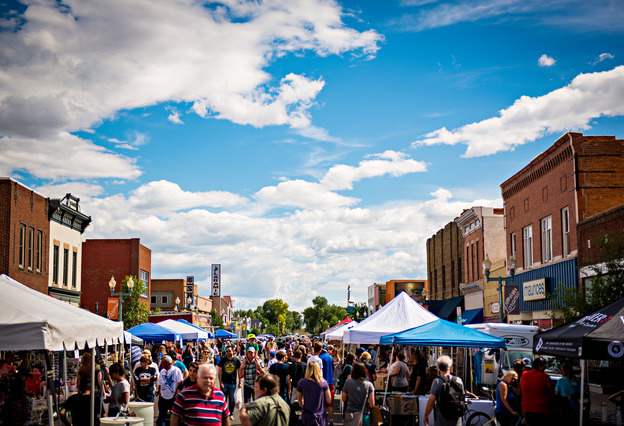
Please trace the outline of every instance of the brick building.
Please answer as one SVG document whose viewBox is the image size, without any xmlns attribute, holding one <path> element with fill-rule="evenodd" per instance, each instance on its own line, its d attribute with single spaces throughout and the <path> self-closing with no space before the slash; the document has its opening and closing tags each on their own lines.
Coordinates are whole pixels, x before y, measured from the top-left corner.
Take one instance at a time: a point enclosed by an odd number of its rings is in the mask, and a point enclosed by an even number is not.
<svg viewBox="0 0 624 426">
<path fill-rule="evenodd" d="M 430 300 L 442 300 L 460 296 L 459 284 L 462 276 L 462 265 L 463 239 L 456 223 L 454 221 L 447 224 L 426 241 L 427 257 L 427 278 L 430 288 L 430 292 L 429 296 Z"/>
<path fill-rule="evenodd" d="M 151 281 L 151 250 L 140 243 L 139 237 L 129 239 L 88 239 L 83 243 L 81 307 L 97 314 L 117 319 L 117 309 L 118 297 L 112 297 L 108 284 L 112 275 L 118 283 L 114 292 L 119 292 L 123 278 L 131 275 L 144 281 L 147 289 L 143 296 L 145 304 L 149 304 L 149 297 Z M 111 306 L 109 308 L 109 298 Z"/>
<path fill-rule="evenodd" d="M 10 178 L 0 178 L 0 273 L 5 274 L 25 285 L 43 293 L 48 293 L 48 273 L 49 243 L 50 223 L 48 217 L 48 199 L 35 191 Z"/>
<path fill-rule="evenodd" d="M 499 321 L 500 318 L 498 314 L 500 308 L 498 299 L 488 304 L 484 303 L 485 293 L 498 292 L 497 284 L 493 282 L 486 282 L 483 272 L 482 265 L 486 255 L 494 266 L 505 265 L 506 254 L 504 218 L 504 209 L 477 206 L 466 210 L 455 220 L 463 237 L 463 268 L 460 289 L 461 293 L 464 297 L 464 304 L 465 312 L 463 316 L 470 322 L 477 322 L 484 319 L 488 321 Z"/>
<path fill-rule="evenodd" d="M 578 281 L 577 255 L 578 251 L 576 226 L 579 222 L 624 203 L 624 141 L 611 136 L 585 136 L 579 133 L 566 133 L 550 147 L 518 172 L 501 184 L 505 210 L 505 220 L 508 258 L 512 256 L 516 259 L 516 276 L 508 278 L 507 292 L 519 293 L 518 303 L 509 307 L 510 320 L 532 322 L 544 327 L 552 326 L 552 319 L 563 302 L 563 289 L 577 287 Z"/>
</svg>

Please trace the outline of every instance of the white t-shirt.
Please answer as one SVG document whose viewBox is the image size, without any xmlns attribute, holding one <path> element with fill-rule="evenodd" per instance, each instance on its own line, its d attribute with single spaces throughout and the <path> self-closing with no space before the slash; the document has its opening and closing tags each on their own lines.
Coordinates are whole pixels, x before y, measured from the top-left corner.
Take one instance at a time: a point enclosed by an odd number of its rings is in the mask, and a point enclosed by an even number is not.
<svg viewBox="0 0 624 426">
<path fill-rule="evenodd" d="M 130 393 L 130 384 L 125 378 L 120 381 L 114 384 L 112 388 L 111 403 L 110 401 L 109 407 L 120 407 L 120 400 L 123 393 Z"/>
<path fill-rule="evenodd" d="M 183 379 L 183 375 L 180 369 L 172 365 L 169 370 L 163 369 L 160 372 L 159 382 L 160 388 L 160 394 L 162 398 L 169 400 L 174 398 L 177 386 Z"/>
</svg>

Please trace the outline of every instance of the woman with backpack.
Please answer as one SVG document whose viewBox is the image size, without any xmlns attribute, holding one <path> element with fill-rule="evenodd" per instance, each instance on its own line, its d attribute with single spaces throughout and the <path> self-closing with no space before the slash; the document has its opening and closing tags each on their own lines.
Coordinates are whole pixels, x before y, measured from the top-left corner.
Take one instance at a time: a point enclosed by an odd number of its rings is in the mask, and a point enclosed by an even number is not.
<svg viewBox="0 0 624 426">
<path fill-rule="evenodd" d="M 365 365 L 359 362 L 354 362 L 352 368 L 351 377 L 348 378 L 344 384 L 342 391 L 341 398 L 345 405 L 344 418 L 344 426 L 358 426 L 362 423 L 363 417 L 368 409 L 372 409 L 375 405 L 374 385 L 367 379 L 367 371 Z"/>
<path fill-rule="evenodd" d="M 342 371 L 337 380 L 336 389 L 337 391 L 341 392 L 344 385 L 346 381 L 352 372 L 352 366 L 355 360 L 355 355 L 350 352 L 345 357 L 344 363 L 342 367 Z"/>
<path fill-rule="evenodd" d="M 331 395 L 327 381 L 323 379 L 321 368 L 318 362 L 310 361 L 307 365 L 305 378 L 300 381 L 297 386 L 299 404 L 302 409 L 302 415 L 301 420 L 304 426 L 326 426 L 328 423 L 327 409 L 332 402 Z"/>
</svg>

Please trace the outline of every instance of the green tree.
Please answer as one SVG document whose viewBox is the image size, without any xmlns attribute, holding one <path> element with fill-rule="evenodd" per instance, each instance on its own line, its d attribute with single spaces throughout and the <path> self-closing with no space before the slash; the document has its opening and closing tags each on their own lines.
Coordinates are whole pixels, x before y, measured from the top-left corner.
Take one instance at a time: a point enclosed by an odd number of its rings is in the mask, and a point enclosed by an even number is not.
<svg viewBox="0 0 624 426">
<path fill-rule="evenodd" d="M 286 329 L 291 333 L 302 328 L 303 324 L 303 319 L 301 313 L 297 311 L 289 311 L 286 320 Z"/>
<path fill-rule="evenodd" d="M 126 330 L 136 325 L 144 323 L 148 321 L 149 313 L 149 308 L 148 303 L 142 300 L 142 296 L 147 293 L 147 288 L 145 283 L 136 277 L 132 277 L 134 284 L 132 290 L 129 290 L 127 284 L 131 276 L 126 276 L 122 282 L 122 289 L 123 293 L 127 294 L 123 299 L 123 310 L 122 314 L 124 327 Z"/>
<path fill-rule="evenodd" d="M 585 281 L 583 289 L 567 289 L 563 290 L 564 305 L 563 309 L 565 322 L 569 322 L 577 317 L 591 313 L 624 297 L 624 251 L 624 236 L 616 236 L 609 238 L 605 237 L 601 243 L 596 248 L 606 260 L 602 265 L 596 265 L 591 268 L 595 275 Z"/>
<path fill-rule="evenodd" d="M 210 313 L 212 326 L 216 328 L 222 328 L 224 324 L 222 319 L 220 315 L 213 308 Z"/>
<path fill-rule="evenodd" d="M 347 315 L 345 308 L 328 303 L 327 299 L 321 296 L 317 296 L 312 300 L 313 306 L 305 309 L 303 313 L 306 329 L 309 333 L 318 334 L 343 319 Z"/>
</svg>

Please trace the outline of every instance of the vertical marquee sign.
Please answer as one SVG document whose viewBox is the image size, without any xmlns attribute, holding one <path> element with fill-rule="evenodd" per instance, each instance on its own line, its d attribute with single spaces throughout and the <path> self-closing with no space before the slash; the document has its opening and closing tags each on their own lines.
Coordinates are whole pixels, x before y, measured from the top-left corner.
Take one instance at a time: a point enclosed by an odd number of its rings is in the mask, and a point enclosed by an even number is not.
<svg viewBox="0 0 624 426">
<path fill-rule="evenodd" d="M 194 302 L 194 292 L 195 288 L 194 281 L 194 276 L 187 276 L 186 279 L 185 299 L 184 303 L 189 309 L 193 303 L 189 303 L 189 299 Z"/>
<path fill-rule="evenodd" d="M 212 282 L 211 287 L 211 297 L 220 297 L 221 293 L 221 264 L 211 264 L 211 278 Z"/>
</svg>

